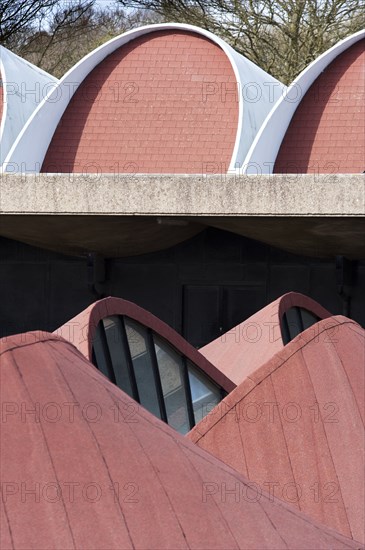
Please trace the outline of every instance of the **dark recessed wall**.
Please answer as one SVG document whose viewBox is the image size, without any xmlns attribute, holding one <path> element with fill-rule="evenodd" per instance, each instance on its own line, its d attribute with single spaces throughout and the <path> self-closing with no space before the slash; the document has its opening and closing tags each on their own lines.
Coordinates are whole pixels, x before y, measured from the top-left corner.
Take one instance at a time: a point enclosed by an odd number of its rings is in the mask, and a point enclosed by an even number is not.
<svg viewBox="0 0 365 550">
<path fill-rule="evenodd" d="M 344 314 L 343 302 L 338 294 L 335 260 L 326 261 L 293 255 L 230 233 L 210 228 L 188 241 L 165 251 L 141 256 L 106 260 L 107 281 L 102 289 L 105 295 L 112 295 L 133 301 L 152 312 L 177 330 L 196 346 L 201 346 L 248 317 L 284 293 L 293 290 L 309 295 L 335 314 Z M 37 329 L 52 331 L 77 314 L 97 299 L 88 286 L 88 270 L 86 258 L 72 258 L 0 238 L 0 318 L 1 336 Z M 353 263 L 350 316 L 364 326 L 365 322 L 365 261 Z"/>
</svg>

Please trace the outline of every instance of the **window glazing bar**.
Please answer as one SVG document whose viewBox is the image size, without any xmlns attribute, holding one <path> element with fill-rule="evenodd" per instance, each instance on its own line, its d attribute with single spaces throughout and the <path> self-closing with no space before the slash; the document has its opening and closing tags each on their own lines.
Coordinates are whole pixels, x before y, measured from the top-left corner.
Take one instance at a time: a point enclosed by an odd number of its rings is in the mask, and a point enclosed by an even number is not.
<svg viewBox="0 0 365 550">
<path fill-rule="evenodd" d="M 158 401 L 161 417 L 162 420 L 168 423 L 168 421 L 162 387 L 158 365 L 152 331 L 149 329 L 147 329 L 147 351 L 149 355 L 155 383 Z"/>
<path fill-rule="evenodd" d="M 195 425 L 195 417 L 193 407 L 191 390 L 188 372 L 187 361 L 185 356 L 182 356 L 183 372 L 183 381 L 185 389 L 185 394 L 187 401 L 187 406 L 188 414 L 190 429 L 192 429 Z"/>
<path fill-rule="evenodd" d="M 300 333 L 303 332 L 304 328 L 301 312 L 301 310 L 299 307 L 295 307 L 295 309 L 296 317 Z"/>
<path fill-rule="evenodd" d="M 289 343 L 291 339 L 290 334 L 288 322 L 287 318 L 286 313 L 284 313 L 282 319 L 281 325 L 282 333 L 282 337 L 284 345 L 288 344 Z"/>
<path fill-rule="evenodd" d="M 107 376 L 112 383 L 116 384 L 115 375 L 108 345 L 104 326 L 102 321 L 100 321 L 97 327 L 95 338 L 99 338 L 101 347 L 105 362 L 105 369 L 101 368 L 97 361 L 97 359 L 95 363 L 100 371 Z M 94 350 L 95 358 L 96 359 L 96 354 Z"/>
<path fill-rule="evenodd" d="M 140 404 L 140 401 L 138 389 L 135 376 L 133 362 L 130 351 L 124 320 L 124 316 L 119 316 L 120 322 L 120 328 L 121 342 L 125 352 L 126 361 L 132 389 L 133 394 L 133 398 Z"/>
</svg>

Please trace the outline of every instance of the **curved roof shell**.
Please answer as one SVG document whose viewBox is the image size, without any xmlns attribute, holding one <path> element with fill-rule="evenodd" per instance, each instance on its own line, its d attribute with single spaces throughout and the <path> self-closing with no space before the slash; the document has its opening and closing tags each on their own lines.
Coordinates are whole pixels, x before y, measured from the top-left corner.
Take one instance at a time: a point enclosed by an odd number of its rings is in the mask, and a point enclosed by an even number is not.
<svg viewBox="0 0 365 550">
<path fill-rule="evenodd" d="M 100 300 L 92 304 L 82 312 L 59 328 L 54 332 L 58 335 L 61 336 L 72 343 L 87 359 L 91 361 L 93 341 L 98 323 L 104 318 L 116 315 L 124 315 L 146 327 L 151 329 L 158 335 L 167 341 L 174 348 L 187 357 L 213 380 L 222 387 L 225 391 L 229 392 L 233 390 L 235 386 L 230 379 L 200 353 L 172 328 L 148 311 L 133 303 L 119 298 L 109 297 Z"/>
<path fill-rule="evenodd" d="M 0 150 L 0 167 L 21 132 L 24 126 L 32 114 L 51 90 L 55 89 L 58 79 L 54 77 L 30 63 L 14 54 L 1 45 L 0 47 L 0 71 L 2 83 L 2 91 L 0 97 L 0 101 L 2 101 L 1 111 L 0 140 L 1 145 Z M 9 166 L 9 172 L 20 172 L 23 159 L 19 158 L 16 165 Z"/>
<path fill-rule="evenodd" d="M 365 31 L 362 30 L 344 39 L 315 59 L 293 82 L 283 93 L 281 97 L 271 110 L 256 136 L 246 156 L 244 163 L 244 173 L 269 174 L 273 172 L 278 152 L 297 109 L 301 106 L 302 102 L 311 86 L 321 79 L 321 73 L 329 68 L 336 58 L 345 52 L 365 37 Z M 326 82 L 327 89 L 320 103 L 316 95 L 311 103 L 310 117 L 315 116 L 317 120 L 312 123 L 318 125 L 320 117 L 331 98 L 326 96 L 329 90 L 336 94 L 332 99 L 332 105 L 340 101 L 343 106 L 340 117 L 345 117 L 347 130 L 351 120 L 351 126 L 361 124 L 361 110 L 356 113 L 363 103 L 361 96 L 364 92 L 364 77 L 358 72 L 361 68 L 356 71 L 356 80 L 345 81 L 345 89 L 337 90 L 343 67 L 337 74 L 337 82 Z M 333 173 L 342 172 L 338 162 L 333 165 L 331 154 L 329 157 L 330 161 L 326 171 L 323 165 L 316 165 L 314 172 L 329 171 Z M 291 162 L 291 172 L 300 174 L 302 167 L 296 156 Z M 327 135 L 330 128 L 334 128 L 338 119 L 335 115 L 331 120 L 331 126 L 326 131 Z M 342 130 L 338 128 L 333 131 L 341 142 L 342 136 Z M 299 141 L 297 149 L 310 146 Z M 307 121 L 302 122 L 303 129 L 307 128 Z M 336 97 L 337 91 L 341 91 L 342 97 Z M 351 108 L 356 109 L 353 113 L 348 113 Z M 343 97 L 351 91 L 350 97 Z M 323 89 L 318 91 L 323 95 Z M 329 141 L 327 147 L 332 147 Z M 347 63 L 353 62 L 348 58 Z M 314 134 L 311 139 L 316 139 Z M 328 151 L 324 151 L 325 156 Z"/>
<path fill-rule="evenodd" d="M 200 353 L 210 361 L 237 386 L 242 382 L 278 352 L 284 348 L 282 329 L 282 322 L 284 314 L 292 307 L 304 308 L 321 319 L 329 318 L 331 314 L 319 304 L 310 298 L 300 293 L 291 292 L 282 296 L 256 313 L 252 316 L 205 346 L 199 349 Z"/>
<path fill-rule="evenodd" d="M 364 396 L 365 332 L 356 322 L 341 316 L 335 316 L 317 323 L 315 332 L 310 328 L 299 335 L 249 376 L 188 434 L 191 440 L 269 491 L 325 524 L 356 540 L 364 541 L 365 466 L 364 461 Z"/>
<path fill-rule="evenodd" d="M 211 88 L 207 87 L 207 104 L 210 96 L 220 94 L 227 83 L 229 90 L 224 89 L 221 108 L 232 94 L 231 87 L 237 88 L 238 116 L 229 164 L 223 170 L 232 170 L 242 165 L 243 160 L 255 136 L 272 105 L 280 96 L 284 86 L 234 50 L 221 39 L 203 29 L 189 25 L 169 23 L 142 27 L 128 32 L 102 45 L 75 65 L 61 80 L 58 87 L 46 97 L 18 138 L 6 159 L 5 170 L 11 170 L 12 165 L 23 162 L 28 171 L 37 173 L 42 165 L 53 136 L 74 94 L 91 72 L 108 57 L 124 46 L 131 47 L 130 41 L 141 40 L 147 35 L 153 38 L 153 33 L 173 33 L 192 34 L 205 39 L 223 51 L 231 67 L 235 82 L 224 76 L 223 81 L 216 78 L 221 72 L 219 65 L 208 78 L 207 85 L 212 84 Z M 151 64 L 161 55 L 169 55 L 168 49 L 163 49 L 150 59 Z M 124 171 L 135 173 L 142 170 L 138 163 Z M 221 172 L 222 166 L 209 166 L 207 172 Z M 95 171 L 95 166 L 81 167 L 86 171 Z M 130 82 L 133 77 L 133 73 L 125 79 Z M 199 69 L 193 76 L 199 79 Z M 99 127 L 101 121 L 93 121 Z M 117 170 L 123 171 L 122 167 L 118 166 Z M 94 158 L 98 150 L 93 151 Z M 169 86 L 166 78 L 165 85 Z M 186 59 L 189 63 L 189 54 Z M 143 67 L 139 69 L 143 73 Z M 149 151 L 145 151 L 146 157 Z"/>
<path fill-rule="evenodd" d="M 52 334 L 28 333 L 1 340 L 1 389 L 7 415 L 1 431 L 2 453 L 1 548 L 75 548 L 79 549 L 178 548 L 297 548 L 358 548 L 358 544 L 319 524 L 299 511 L 256 488 L 259 498 L 251 495 L 246 478 L 168 427 L 140 407 L 106 379 L 69 343 Z M 222 498 L 222 489 L 234 487 L 242 498 Z"/>
<path fill-rule="evenodd" d="M 365 148 L 365 39 L 357 42 L 340 54 L 318 77 L 303 98 L 291 121 L 279 150 L 273 172 L 280 173 L 360 173 L 364 172 Z"/>
</svg>

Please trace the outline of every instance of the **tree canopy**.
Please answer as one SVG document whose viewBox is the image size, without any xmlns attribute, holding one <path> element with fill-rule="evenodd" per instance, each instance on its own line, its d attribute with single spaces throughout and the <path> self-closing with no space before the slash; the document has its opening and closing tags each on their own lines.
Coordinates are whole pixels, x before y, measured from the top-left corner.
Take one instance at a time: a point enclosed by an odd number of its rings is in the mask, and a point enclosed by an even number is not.
<svg viewBox="0 0 365 550">
<path fill-rule="evenodd" d="M 79 60 L 88 53 L 106 41 L 132 28 L 142 25 L 159 21 L 161 17 L 146 10 L 123 10 L 120 4 L 108 5 L 96 4 L 95 0 L 42 0 L 0 0 L 0 44 L 55 76 L 60 77 Z"/>
<path fill-rule="evenodd" d="M 159 15 L 166 21 L 182 22 L 200 26 L 220 36 L 242 54 L 281 81 L 288 84 L 312 61 L 329 48 L 340 40 L 364 27 L 365 15 L 363 0 L 205 0 L 118 0 L 123 7 L 149 10 Z"/>
<path fill-rule="evenodd" d="M 82 57 L 104 42 L 125 31 L 144 24 L 160 22 L 182 22 L 200 26 L 220 36 L 238 51 L 279 80 L 288 84 L 313 60 L 341 39 L 363 28 L 365 23 L 364 0 L 208 0 L 118 0 L 104 5 L 91 0 L 0 0 L 0 43 L 38 66 L 59 77 Z"/>
<path fill-rule="evenodd" d="M 17 48 L 29 33 L 35 32 L 46 26 L 50 19 L 54 14 L 62 9 L 64 15 L 63 20 L 63 24 L 73 24 L 86 11 L 92 6 L 95 0 L 78 0 L 74 2 L 60 2 L 60 0 L 0 0 L 0 43 L 8 47 L 12 46 Z"/>
</svg>

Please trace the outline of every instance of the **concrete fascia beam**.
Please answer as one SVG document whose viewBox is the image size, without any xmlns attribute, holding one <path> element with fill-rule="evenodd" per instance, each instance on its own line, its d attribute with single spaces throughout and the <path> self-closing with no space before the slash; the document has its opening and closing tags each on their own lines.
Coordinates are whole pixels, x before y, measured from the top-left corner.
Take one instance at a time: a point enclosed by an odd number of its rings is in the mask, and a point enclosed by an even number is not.
<svg viewBox="0 0 365 550">
<path fill-rule="evenodd" d="M 365 215 L 365 177 L 361 174 L 252 175 L 248 176 L 226 175 L 174 175 L 76 174 L 2 175 L 0 179 L 0 215 L 40 215 L 45 214 L 66 215 L 169 216 L 220 216 L 349 217 L 361 217 Z"/>
</svg>

